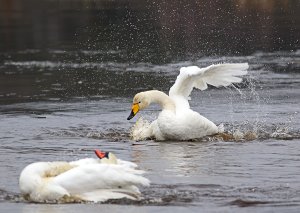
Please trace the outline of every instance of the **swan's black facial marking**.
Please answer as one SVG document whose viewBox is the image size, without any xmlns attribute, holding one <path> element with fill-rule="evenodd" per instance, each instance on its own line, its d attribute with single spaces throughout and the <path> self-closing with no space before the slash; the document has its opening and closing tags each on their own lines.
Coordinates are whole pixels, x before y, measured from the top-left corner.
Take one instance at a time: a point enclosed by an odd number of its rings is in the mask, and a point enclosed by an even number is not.
<svg viewBox="0 0 300 213">
<path fill-rule="evenodd" d="M 105 152 L 105 154 L 104 158 L 110 159 L 109 158 L 109 152 Z"/>
</svg>

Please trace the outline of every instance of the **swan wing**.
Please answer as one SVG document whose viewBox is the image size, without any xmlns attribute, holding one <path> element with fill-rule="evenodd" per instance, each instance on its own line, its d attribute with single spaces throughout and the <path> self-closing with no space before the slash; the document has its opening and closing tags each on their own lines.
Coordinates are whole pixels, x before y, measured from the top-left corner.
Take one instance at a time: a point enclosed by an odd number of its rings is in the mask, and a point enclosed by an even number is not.
<svg viewBox="0 0 300 213">
<path fill-rule="evenodd" d="M 54 180 L 55 183 L 64 188 L 72 195 L 83 196 L 84 199 L 95 201 L 103 201 L 103 198 L 110 199 L 112 198 L 107 196 L 112 193 L 117 192 L 118 194 L 135 193 L 138 191 L 136 185 L 141 185 L 148 186 L 150 182 L 147 178 L 141 176 L 142 172 L 138 170 L 120 165 L 106 164 L 92 164 L 90 165 L 85 165 L 76 167 L 55 177 Z"/>
<path fill-rule="evenodd" d="M 195 88 L 202 90 L 207 90 L 208 84 L 217 87 L 224 86 L 228 86 L 233 83 L 239 83 L 243 80 L 236 76 L 241 76 L 247 74 L 247 70 L 249 66 L 248 63 L 231 63 L 227 64 L 218 64 L 209 66 L 205 68 L 200 68 L 197 66 L 182 67 L 178 76 L 174 84 L 170 89 L 169 94 L 170 97 L 179 97 L 177 96 L 184 97 L 187 101 L 189 97 L 191 92 Z"/>
<path fill-rule="evenodd" d="M 93 164 L 100 164 L 101 162 L 101 160 L 100 159 L 90 158 L 84 158 L 86 159 L 82 159 L 75 161 L 70 162 L 70 165 L 75 166 L 83 166 Z M 133 162 L 117 159 L 117 164 L 122 166 L 124 167 L 133 168 L 131 169 L 137 168 L 137 164 L 133 163 Z"/>
</svg>

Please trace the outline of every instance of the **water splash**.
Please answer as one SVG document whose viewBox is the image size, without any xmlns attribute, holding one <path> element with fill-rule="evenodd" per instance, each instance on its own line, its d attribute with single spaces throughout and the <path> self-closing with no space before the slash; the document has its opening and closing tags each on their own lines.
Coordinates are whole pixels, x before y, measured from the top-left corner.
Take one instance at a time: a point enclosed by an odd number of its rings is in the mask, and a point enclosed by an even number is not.
<svg viewBox="0 0 300 213">
<path fill-rule="evenodd" d="M 215 135 L 210 136 L 206 136 L 202 138 L 192 139 L 191 141 L 197 142 L 214 141 L 220 141 L 243 142 L 257 140 L 261 141 L 270 139 L 287 140 L 297 139 L 300 138 L 300 132 L 295 132 L 289 127 L 287 123 L 279 124 L 270 124 L 268 125 L 264 122 L 255 121 L 253 122 L 246 121 L 242 123 L 228 123 L 223 125 L 223 131 Z M 137 121 L 135 125 L 130 129 L 130 139 L 137 141 L 149 140 L 150 138 L 148 137 L 150 129 L 150 122 L 144 118 L 140 117 Z"/>
<path fill-rule="evenodd" d="M 147 140 L 151 134 L 151 123 L 147 120 L 142 117 L 140 117 L 136 122 L 134 125 L 130 130 L 130 134 L 129 134 L 131 139 L 135 141 Z"/>
</svg>

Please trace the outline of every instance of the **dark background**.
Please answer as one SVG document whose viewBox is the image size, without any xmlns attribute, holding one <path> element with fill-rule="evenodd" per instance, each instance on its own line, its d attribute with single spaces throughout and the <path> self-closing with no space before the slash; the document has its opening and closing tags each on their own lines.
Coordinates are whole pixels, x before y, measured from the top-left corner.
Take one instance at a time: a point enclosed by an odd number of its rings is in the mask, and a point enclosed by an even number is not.
<svg viewBox="0 0 300 213">
<path fill-rule="evenodd" d="M 267 0 L 263 1 L 257 0 L 216 0 L 212 1 L 202 0 L 161 0 L 157 1 L 151 0 L 26 0 L 0 0 L 0 51 L 11 51 L 23 49 L 69 49 L 122 50 L 126 52 L 126 60 L 164 63 L 178 58 L 197 57 L 205 55 L 245 55 L 259 51 L 300 50 L 300 0 Z"/>
<path fill-rule="evenodd" d="M 92 0 L 0 0 L 0 104 L 6 104 L 35 101 L 62 101 L 74 98 L 103 99 L 103 97 L 131 97 L 141 90 L 157 89 L 167 92 L 176 78 L 179 67 L 194 64 L 204 67 L 214 63 L 231 62 L 246 62 L 251 65 L 250 70 L 270 70 L 281 73 L 299 73 L 300 27 L 300 0 L 294 0 L 183 0 Z"/>
</svg>

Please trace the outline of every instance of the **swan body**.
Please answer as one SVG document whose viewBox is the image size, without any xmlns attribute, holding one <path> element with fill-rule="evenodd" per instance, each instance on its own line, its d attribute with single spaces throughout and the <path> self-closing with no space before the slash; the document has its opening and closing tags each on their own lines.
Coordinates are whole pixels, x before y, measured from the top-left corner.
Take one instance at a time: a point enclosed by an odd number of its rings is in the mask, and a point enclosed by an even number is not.
<svg viewBox="0 0 300 213">
<path fill-rule="evenodd" d="M 137 185 L 149 186 L 149 180 L 141 176 L 143 171 L 135 169 L 136 164 L 126 161 L 119 160 L 111 153 L 109 153 L 109 157 L 101 159 L 88 158 L 70 162 L 39 162 L 33 163 L 24 168 L 20 175 L 19 182 L 20 190 L 25 199 L 35 202 L 49 202 L 60 201 L 64 202 L 73 201 L 83 201 L 102 202 L 111 199 L 129 198 L 135 200 L 139 199 L 141 195 Z"/>
<path fill-rule="evenodd" d="M 182 67 L 173 86 L 169 89 L 169 95 L 157 90 L 152 90 L 138 93 L 134 96 L 133 101 L 132 110 L 128 120 L 135 116 L 137 112 L 148 107 L 152 103 L 156 103 L 160 105 L 162 109 L 157 119 L 152 122 L 148 127 L 141 127 L 142 136 L 138 139 L 154 138 L 157 140 L 187 140 L 199 138 L 209 135 L 212 135 L 220 132 L 220 129 L 211 121 L 191 109 L 188 101 L 190 100 L 190 94 L 194 88 L 205 90 L 209 84 L 216 87 L 224 86 L 225 87 L 230 85 L 233 83 L 239 83 L 243 80 L 239 76 L 247 75 L 248 63 L 238 63 L 236 64 L 222 64 L 212 65 L 205 68 L 200 68 L 196 66 Z"/>
</svg>

